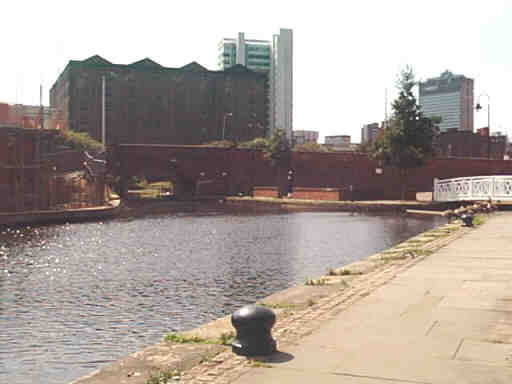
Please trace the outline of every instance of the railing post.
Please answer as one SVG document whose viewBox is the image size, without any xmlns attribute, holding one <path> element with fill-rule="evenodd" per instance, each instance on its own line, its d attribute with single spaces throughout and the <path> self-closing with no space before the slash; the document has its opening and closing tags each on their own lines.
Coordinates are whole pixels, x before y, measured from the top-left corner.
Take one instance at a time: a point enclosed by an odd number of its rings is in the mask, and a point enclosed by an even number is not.
<svg viewBox="0 0 512 384">
<path fill-rule="evenodd" d="M 433 191 L 434 191 L 433 195 L 433 199 L 434 201 L 438 201 L 439 198 L 438 193 L 438 178 L 434 178 L 433 181 Z"/>
</svg>

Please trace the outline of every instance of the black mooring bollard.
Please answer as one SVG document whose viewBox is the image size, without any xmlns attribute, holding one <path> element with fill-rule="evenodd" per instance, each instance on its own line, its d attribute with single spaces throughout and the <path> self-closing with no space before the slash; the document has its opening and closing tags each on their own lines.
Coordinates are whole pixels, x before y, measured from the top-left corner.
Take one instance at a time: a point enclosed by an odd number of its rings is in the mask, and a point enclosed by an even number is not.
<svg viewBox="0 0 512 384">
<path fill-rule="evenodd" d="M 235 354 L 249 356 L 267 355 L 276 351 L 276 342 L 272 337 L 271 330 L 275 323 L 276 319 L 275 313 L 271 310 L 267 308 L 254 305 L 248 305 L 234 312 L 231 318 L 232 324 L 237 332 L 236 338 L 232 343 L 232 350 Z"/>
<path fill-rule="evenodd" d="M 462 223 L 463 221 L 463 225 L 469 227 L 473 227 L 473 221 L 474 217 L 473 214 L 469 213 L 465 214 L 464 213 L 461 217 Z"/>
</svg>

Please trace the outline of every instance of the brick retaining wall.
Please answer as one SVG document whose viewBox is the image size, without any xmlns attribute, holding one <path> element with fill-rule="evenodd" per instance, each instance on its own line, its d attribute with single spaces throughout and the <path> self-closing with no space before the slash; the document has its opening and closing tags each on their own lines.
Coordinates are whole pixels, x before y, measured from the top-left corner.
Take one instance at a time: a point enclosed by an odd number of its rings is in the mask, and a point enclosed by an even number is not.
<svg viewBox="0 0 512 384">
<path fill-rule="evenodd" d="M 275 198 L 279 197 L 278 191 L 278 187 L 254 187 L 253 192 L 253 196 L 256 197 L 264 197 Z"/>
<path fill-rule="evenodd" d="M 293 188 L 293 192 L 291 198 L 295 199 L 316 200 L 332 200 L 336 201 L 343 200 L 343 191 L 337 188 L 304 188 L 296 187 L 298 188 Z"/>
</svg>

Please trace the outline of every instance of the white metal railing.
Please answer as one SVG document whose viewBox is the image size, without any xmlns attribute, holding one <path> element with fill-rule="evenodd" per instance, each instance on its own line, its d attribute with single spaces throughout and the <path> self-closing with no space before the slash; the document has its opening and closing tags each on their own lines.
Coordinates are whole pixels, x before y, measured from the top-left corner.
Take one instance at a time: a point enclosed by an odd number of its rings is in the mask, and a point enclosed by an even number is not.
<svg viewBox="0 0 512 384">
<path fill-rule="evenodd" d="M 434 201 L 444 202 L 453 201 L 465 201 L 486 200 L 490 199 L 495 200 L 512 200 L 512 175 L 510 176 L 488 176 L 466 177 L 440 180 L 434 178 Z"/>
</svg>

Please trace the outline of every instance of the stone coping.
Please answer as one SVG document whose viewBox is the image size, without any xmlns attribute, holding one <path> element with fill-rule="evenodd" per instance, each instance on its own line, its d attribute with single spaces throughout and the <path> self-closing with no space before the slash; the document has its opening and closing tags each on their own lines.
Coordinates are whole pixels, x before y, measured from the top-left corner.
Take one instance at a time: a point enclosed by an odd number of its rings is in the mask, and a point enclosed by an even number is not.
<svg viewBox="0 0 512 384">
<path fill-rule="evenodd" d="M 261 197 L 251 197 L 247 196 L 239 197 L 231 196 L 226 198 L 226 201 L 231 202 L 248 202 L 273 203 L 278 204 L 289 203 L 309 205 L 318 205 L 322 206 L 329 205 L 341 206 L 345 205 L 356 206 L 384 206 L 388 207 L 393 206 L 399 206 L 404 207 L 416 206 L 420 207 L 443 206 L 443 204 L 441 203 L 405 200 L 383 200 L 369 201 L 365 200 L 349 201 L 324 201 L 320 200 L 292 199 L 283 198 Z"/>
</svg>

